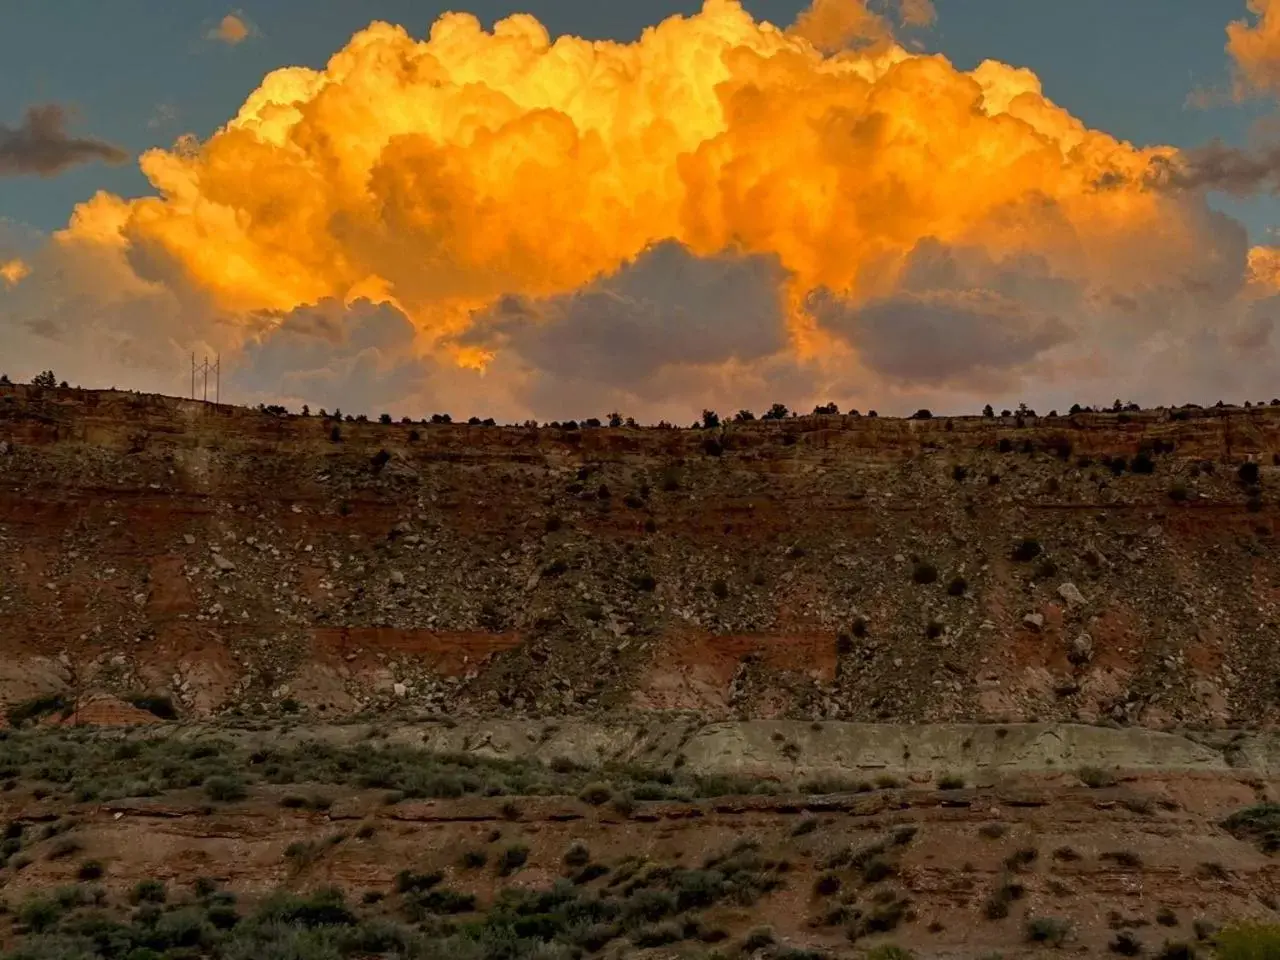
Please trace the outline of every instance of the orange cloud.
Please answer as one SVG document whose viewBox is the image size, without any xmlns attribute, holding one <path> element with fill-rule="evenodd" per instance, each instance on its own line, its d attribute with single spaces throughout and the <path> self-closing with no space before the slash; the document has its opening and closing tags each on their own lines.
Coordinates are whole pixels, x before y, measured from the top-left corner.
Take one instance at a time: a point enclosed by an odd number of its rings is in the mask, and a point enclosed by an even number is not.
<svg viewBox="0 0 1280 960">
<path fill-rule="evenodd" d="M 1237 68 L 1236 96 L 1240 98 L 1252 94 L 1280 94 L 1280 0 L 1248 0 L 1247 7 L 1256 20 L 1244 19 L 1232 22 L 1227 28 L 1228 40 L 1226 48 Z"/>
<path fill-rule="evenodd" d="M 247 20 L 242 15 L 235 13 L 225 15 L 217 26 L 211 29 L 206 35 L 208 39 L 220 41 L 232 46 L 238 45 L 249 37 L 253 31 Z"/>
<path fill-rule="evenodd" d="M 15 258 L 5 261 L 0 261 L 0 281 L 4 282 L 5 286 L 11 288 L 15 286 L 32 273 L 29 265 L 21 259 Z"/>
</svg>

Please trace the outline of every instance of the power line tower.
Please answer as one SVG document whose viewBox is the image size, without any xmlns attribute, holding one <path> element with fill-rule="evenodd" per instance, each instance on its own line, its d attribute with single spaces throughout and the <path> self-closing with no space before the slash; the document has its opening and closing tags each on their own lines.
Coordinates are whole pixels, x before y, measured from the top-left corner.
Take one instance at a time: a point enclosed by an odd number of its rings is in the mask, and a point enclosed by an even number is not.
<svg viewBox="0 0 1280 960">
<path fill-rule="evenodd" d="M 220 354 L 215 355 L 214 363 L 210 364 L 207 354 L 201 363 L 197 365 L 194 351 L 191 355 L 191 399 L 195 400 L 197 372 L 202 376 L 202 401 L 207 402 L 210 373 L 214 374 L 215 398 L 215 404 L 220 403 Z"/>
</svg>

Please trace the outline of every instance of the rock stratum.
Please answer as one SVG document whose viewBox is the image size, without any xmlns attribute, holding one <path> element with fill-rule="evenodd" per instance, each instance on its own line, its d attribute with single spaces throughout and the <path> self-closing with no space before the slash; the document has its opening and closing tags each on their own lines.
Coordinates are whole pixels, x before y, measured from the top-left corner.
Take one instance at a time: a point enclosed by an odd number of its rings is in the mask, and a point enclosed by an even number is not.
<svg viewBox="0 0 1280 960">
<path fill-rule="evenodd" d="M 1280 406 L 986 418 L 811 416 L 706 429 L 509 427 L 459 424 L 344 422 L 124 392 L 0 386 L 0 701 L 48 706 L 49 720 L 137 721 L 159 702 L 186 721 L 283 713 L 324 721 L 370 713 L 421 718 L 632 717 L 679 710 L 705 721 L 761 719 L 887 723 L 1075 723 L 1172 728 L 1243 728 L 1273 722 L 1280 711 L 1280 562 L 1276 541 Z"/>
</svg>

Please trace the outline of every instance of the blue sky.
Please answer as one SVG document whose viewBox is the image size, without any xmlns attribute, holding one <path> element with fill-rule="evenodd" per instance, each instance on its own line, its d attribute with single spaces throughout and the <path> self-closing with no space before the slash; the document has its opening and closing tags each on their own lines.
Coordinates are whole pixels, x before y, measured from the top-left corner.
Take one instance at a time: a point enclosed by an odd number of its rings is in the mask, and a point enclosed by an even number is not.
<svg viewBox="0 0 1280 960">
<path fill-rule="evenodd" d="M 28 105 L 55 100 L 74 109 L 74 133 L 102 137 L 135 153 L 189 131 L 203 137 L 227 120 L 267 71 L 285 64 L 320 66 L 355 31 L 375 18 L 398 22 L 420 36 L 447 6 L 426 0 L 258 0 L 236 8 L 211 0 L 58 0 L 6 0 L 0 43 L 0 123 L 15 125 Z M 989 57 L 1035 70 L 1050 96 L 1090 125 L 1140 144 L 1158 142 L 1190 147 L 1216 137 L 1242 144 L 1270 107 L 1265 103 L 1189 108 L 1187 96 L 1197 89 L 1225 89 L 1230 81 L 1223 28 L 1244 14 L 1244 0 L 1093 0 L 1053 3 L 1040 0 L 937 0 L 938 24 L 916 35 L 927 49 L 940 51 L 966 69 Z M 73 204 L 101 188 L 132 197 L 148 191 L 134 164 L 115 168 L 90 163 L 48 179 L 26 176 L 0 179 L 0 217 L 48 231 L 64 224 Z M 516 10 L 534 13 L 555 33 L 627 39 L 670 13 L 696 11 L 699 0 L 647 0 L 643 3 L 602 3 L 597 0 L 473 0 L 461 5 L 487 22 Z M 1272 200 L 1215 198 L 1214 203 L 1244 221 L 1256 241 L 1280 221 L 1280 205 Z M 260 32 L 237 47 L 210 41 L 204 35 L 235 8 Z M 794 0 L 746 0 L 749 11 L 778 23 L 790 22 L 802 4 Z"/>
</svg>

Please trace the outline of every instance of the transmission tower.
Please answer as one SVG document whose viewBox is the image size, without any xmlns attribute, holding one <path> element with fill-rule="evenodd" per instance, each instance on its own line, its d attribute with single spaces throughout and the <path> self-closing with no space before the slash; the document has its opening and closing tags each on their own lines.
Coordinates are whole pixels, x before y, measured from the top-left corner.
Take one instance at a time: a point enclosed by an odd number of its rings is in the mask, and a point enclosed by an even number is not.
<svg viewBox="0 0 1280 960">
<path fill-rule="evenodd" d="M 207 402 L 210 373 L 214 374 L 215 398 L 215 404 L 220 403 L 220 354 L 216 355 L 213 363 L 211 364 L 207 355 L 200 364 L 196 363 L 195 352 L 191 353 L 191 399 L 195 400 L 197 372 L 202 376 L 202 401 Z"/>
</svg>

